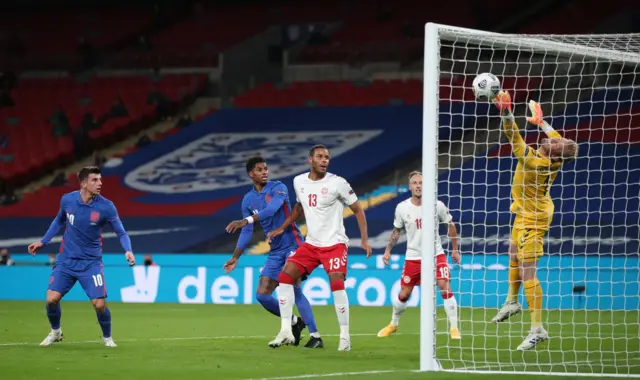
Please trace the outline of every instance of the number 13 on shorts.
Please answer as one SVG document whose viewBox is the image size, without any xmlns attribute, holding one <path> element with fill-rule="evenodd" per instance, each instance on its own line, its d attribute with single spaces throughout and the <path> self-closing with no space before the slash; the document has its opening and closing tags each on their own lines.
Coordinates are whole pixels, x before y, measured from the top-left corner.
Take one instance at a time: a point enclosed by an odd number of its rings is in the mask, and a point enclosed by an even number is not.
<svg viewBox="0 0 640 380">
<path fill-rule="evenodd" d="M 340 258 L 332 258 L 334 259 L 329 259 L 329 269 L 333 271 L 334 270 L 336 270 L 340 269 L 341 265 L 341 261 Z"/>
</svg>

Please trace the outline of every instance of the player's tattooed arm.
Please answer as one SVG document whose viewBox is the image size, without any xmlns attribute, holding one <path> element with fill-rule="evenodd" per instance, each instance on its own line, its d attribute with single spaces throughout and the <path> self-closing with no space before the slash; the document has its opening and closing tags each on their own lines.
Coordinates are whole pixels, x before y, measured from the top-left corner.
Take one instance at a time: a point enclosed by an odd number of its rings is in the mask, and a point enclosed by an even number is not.
<svg viewBox="0 0 640 380">
<path fill-rule="evenodd" d="M 397 243 L 401 235 L 401 229 L 394 227 L 392 231 L 391 232 L 386 250 L 390 252 Z"/>
<path fill-rule="evenodd" d="M 383 263 L 388 266 L 390 265 L 389 259 L 390 260 L 391 258 L 391 251 L 393 248 L 397 243 L 398 242 L 401 235 L 401 229 L 394 226 L 394 227 L 390 234 L 388 244 L 385 250 L 383 257 Z"/>
</svg>

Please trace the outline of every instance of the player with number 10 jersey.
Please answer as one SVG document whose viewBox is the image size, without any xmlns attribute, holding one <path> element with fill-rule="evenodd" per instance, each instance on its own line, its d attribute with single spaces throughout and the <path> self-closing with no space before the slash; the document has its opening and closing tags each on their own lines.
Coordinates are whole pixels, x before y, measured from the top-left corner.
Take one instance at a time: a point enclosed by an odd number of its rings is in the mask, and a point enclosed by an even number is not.
<svg viewBox="0 0 640 380">
<path fill-rule="evenodd" d="M 28 250 L 32 255 L 49 243 L 63 226 L 65 230 L 59 254 L 50 277 L 46 303 L 47 314 L 51 327 L 51 331 L 40 345 L 48 346 L 63 340 L 61 325 L 61 312 L 60 301 L 72 288 L 78 281 L 93 304 L 102 331 L 104 346 L 116 347 L 111 334 L 111 313 L 106 304 L 107 291 L 102 262 L 102 229 L 108 223 L 119 238 L 125 253 L 125 257 L 131 266 L 135 264 L 135 257 L 132 251 L 130 239 L 124 228 L 113 203 L 101 195 L 102 181 L 101 172 L 98 167 L 85 167 L 78 172 L 80 190 L 65 194 L 61 199 L 59 211 L 42 240 L 29 245 Z"/>
</svg>

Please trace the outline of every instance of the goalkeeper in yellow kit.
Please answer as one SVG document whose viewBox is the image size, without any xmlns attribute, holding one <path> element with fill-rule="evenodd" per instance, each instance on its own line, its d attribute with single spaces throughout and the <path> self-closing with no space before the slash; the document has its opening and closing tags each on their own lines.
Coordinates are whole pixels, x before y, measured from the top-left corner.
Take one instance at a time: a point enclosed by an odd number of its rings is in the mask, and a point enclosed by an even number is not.
<svg viewBox="0 0 640 380">
<path fill-rule="evenodd" d="M 502 322 L 521 312 L 523 307 L 518 303 L 518 296 L 521 284 L 524 284 L 524 291 L 531 318 L 531 332 L 517 348 L 522 351 L 531 349 L 548 339 L 548 334 L 542 325 L 541 311 L 542 307 L 542 288 L 536 275 L 537 263 L 543 253 L 543 239 L 552 221 L 554 205 L 549 195 L 549 190 L 564 162 L 574 159 L 578 153 L 578 146 L 574 141 L 564 138 L 543 120 L 543 114 L 540 105 L 534 101 L 530 101 L 529 105 L 532 115 L 527 121 L 540 127 L 546 134 L 548 138 L 544 139 L 537 150 L 527 145 L 520 134 L 513 117 L 511 98 L 508 92 L 502 90 L 493 101 L 501 113 L 503 129 L 511 144 L 513 153 L 518 160 L 512 184 L 512 202 L 510 210 L 515 216 L 510 239 L 509 254 L 510 259 L 509 276 L 509 290 L 506 302 L 492 320 L 496 323 Z"/>
</svg>

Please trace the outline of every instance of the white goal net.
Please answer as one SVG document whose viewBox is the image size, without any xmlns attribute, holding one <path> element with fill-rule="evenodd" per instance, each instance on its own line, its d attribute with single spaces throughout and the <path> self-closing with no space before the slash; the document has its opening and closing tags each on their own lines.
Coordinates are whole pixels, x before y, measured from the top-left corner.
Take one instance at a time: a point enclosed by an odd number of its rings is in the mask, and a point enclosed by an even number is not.
<svg viewBox="0 0 640 380">
<path fill-rule="evenodd" d="M 461 340 L 451 340 L 439 293 L 424 285 L 421 308 L 421 370 L 438 370 L 629 376 L 640 377 L 640 291 L 639 287 L 640 161 L 640 34 L 575 36 L 505 35 L 428 23 L 425 41 L 424 112 L 423 139 L 424 204 L 434 204 L 436 197 L 447 204 L 459 228 L 462 267 L 452 266 L 452 289 L 458 301 Z M 527 121 L 529 100 L 540 102 L 546 121 L 565 138 L 578 142 L 579 152 L 577 159 L 563 163 L 548 193 L 556 208 L 547 231 L 540 224 L 523 226 L 515 248 L 519 262 L 511 261 L 508 253 L 515 216 L 511 211 L 512 184 L 518 161 L 505 134 L 499 111 L 492 103 L 475 101 L 471 84 L 476 75 L 486 72 L 496 75 L 513 99 L 513 114 L 521 135 L 531 149 L 524 154 L 544 156 L 540 149 L 545 131 Z M 424 207 L 424 241 L 433 241 L 437 233 L 434 208 Z M 422 284 L 433 283 L 433 247 L 425 243 Z M 498 323 L 491 322 L 505 303 L 511 288 L 509 312 L 515 314 Z M 544 253 L 532 275 L 531 257 L 540 250 Z M 543 329 L 532 328 L 532 315 L 539 315 Z M 545 176 L 549 168 L 526 169 Z M 536 341 L 526 345 L 527 337 Z"/>
</svg>

